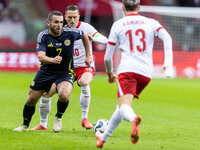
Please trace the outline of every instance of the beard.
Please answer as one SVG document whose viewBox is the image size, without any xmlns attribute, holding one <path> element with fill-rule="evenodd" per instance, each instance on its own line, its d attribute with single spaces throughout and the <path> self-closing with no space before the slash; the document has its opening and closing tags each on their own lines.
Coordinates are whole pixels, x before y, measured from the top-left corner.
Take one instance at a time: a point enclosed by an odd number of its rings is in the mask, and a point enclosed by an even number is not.
<svg viewBox="0 0 200 150">
<path fill-rule="evenodd" d="M 61 29 L 57 29 L 51 25 L 50 24 L 50 28 L 51 32 L 57 35 L 59 35 L 61 33 Z"/>
</svg>

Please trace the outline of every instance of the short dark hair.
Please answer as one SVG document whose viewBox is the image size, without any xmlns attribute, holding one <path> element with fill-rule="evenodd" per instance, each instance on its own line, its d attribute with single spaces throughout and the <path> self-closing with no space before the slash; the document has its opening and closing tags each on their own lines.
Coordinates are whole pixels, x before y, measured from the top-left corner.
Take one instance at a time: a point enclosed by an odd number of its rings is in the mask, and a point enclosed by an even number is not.
<svg viewBox="0 0 200 150">
<path fill-rule="evenodd" d="M 72 11 L 76 11 L 76 9 L 79 13 L 80 12 L 79 9 L 79 7 L 75 5 L 69 5 L 67 8 L 66 6 L 65 13 L 69 10 Z"/>
<path fill-rule="evenodd" d="M 63 14 L 59 11 L 52 11 L 50 12 L 49 13 L 47 19 L 48 21 L 52 21 L 52 16 L 54 15 L 59 16 L 63 16 Z"/>
<path fill-rule="evenodd" d="M 139 3 L 140 5 L 140 0 L 123 0 L 122 2 L 127 12 L 128 11 L 135 11 L 138 7 Z"/>
</svg>

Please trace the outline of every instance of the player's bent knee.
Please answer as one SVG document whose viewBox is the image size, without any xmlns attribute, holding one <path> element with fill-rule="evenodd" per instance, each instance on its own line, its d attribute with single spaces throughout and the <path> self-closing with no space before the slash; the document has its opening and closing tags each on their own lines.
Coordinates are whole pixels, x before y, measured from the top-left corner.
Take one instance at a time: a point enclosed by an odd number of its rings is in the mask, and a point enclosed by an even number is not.
<svg viewBox="0 0 200 150">
<path fill-rule="evenodd" d="M 26 105 L 32 106 L 36 105 L 36 104 L 38 100 L 39 99 L 35 99 L 37 98 L 33 96 L 34 97 L 30 97 L 30 95 L 27 99 L 26 103 L 28 104 Z"/>
<path fill-rule="evenodd" d="M 53 94 L 51 94 L 46 92 L 41 96 L 48 98 L 52 97 Z"/>
<path fill-rule="evenodd" d="M 69 93 L 65 93 L 63 92 L 58 94 L 59 98 L 62 102 L 67 102 L 69 99 L 70 94 Z"/>
<path fill-rule="evenodd" d="M 42 95 L 44 92 L 42 91 L 38 91 L 31 89 L 29 89 L 29 94 L 27 100 L 27 102 L 26 103 L 31 106 L 33 106 L 37 103 L 39 99 Z"/>
<path fill-rule="evenodd" d="M 81 87 L 86 86 L 90 85 L 89 84 L 84 82 L 80 82 L 79 84 Z"/>
<path fill-rule="evenodd" d="M 83 86 L 87 86 L 92 82 L 93 78 L 92 74 L 91 76 L 84 76 L 86 77 L 82 76 L 78 81 L 78 84 L 82 87 Z"/>
<path fill-rule="evenodd" d="M 78 83 L 81 87 L 85 86 L 89 86 L 89 84 L 93 81 L 90 79 L 80 79 L 78 82 Z"/>
</svg>

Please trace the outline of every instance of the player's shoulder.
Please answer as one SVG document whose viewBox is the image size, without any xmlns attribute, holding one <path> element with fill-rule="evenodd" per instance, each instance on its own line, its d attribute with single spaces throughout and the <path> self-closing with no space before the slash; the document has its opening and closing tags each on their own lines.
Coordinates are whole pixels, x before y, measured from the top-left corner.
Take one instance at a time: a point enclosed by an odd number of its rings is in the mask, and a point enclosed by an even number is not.
<svg viewBox="0 0 200 150">
<path fill-rule="evenodd" d="M 125 17 L 121 18 L 117 20 L 112 24 L 115 25 L 121 24 L 121 21 L 122 23 L 125 18 L 123 18 Z"/>
<path fill-rule="evenodd" d="M 49 34 L 48 29 L 46 29 L 44 30 L 40 32 L 39 32 L 38 36 L 42 36 L 48 34 Z"/>
<path fill-rule="evenodd" d="M 46 29 L 40 32 L 39 33 L 37 39 L 37 41 L 41 41 L 41 39 L 45 37 L 45 36 L 49 34 L 48 29 Z"/>
<path fill-rule="evenodd" d="M 149 21 L 155 23 L 159 23 L 159 21 L 158 21 L 153 18 L 148 18 Z"/>
<path fill-rule="evenodd" d="M 80 30 L 76 29 L 78 28 L 65 26 L 64 25 L 63 30 L 64 34 L 66 32 L 80 32 Z"/>
<path fill-rule="evenodd" d="M 84 22 L 79 22 L 81 23 L 79 28 L 77 28 L 85 32 L 89 33 L 93 32 L 91 33 L 96 32 L 98 31 L 93 27 L 93 26 L 88 23 Z"/>
<path fill-rule="evenodd" d="M 81 21 L 81 26 L 86 27 L 93 27 L 93 26 L 86 22 Z"/>
<path fill-rule="evenodd" d="M 142 17 L 143 19 L 153 23 L 158 22 L 158 21 L 153 18 L 148 17 L 140 15 L 141 19 Z"/>
<path fill-rule="evenodd" d="M 115 21 L 112 25 L 112 28 L 114 29 L 117 28 L 115 29 L 120 29 L 121 24 L 122 26 L 123 18 L 119 18 L 121 19 Z"/>
</svg>

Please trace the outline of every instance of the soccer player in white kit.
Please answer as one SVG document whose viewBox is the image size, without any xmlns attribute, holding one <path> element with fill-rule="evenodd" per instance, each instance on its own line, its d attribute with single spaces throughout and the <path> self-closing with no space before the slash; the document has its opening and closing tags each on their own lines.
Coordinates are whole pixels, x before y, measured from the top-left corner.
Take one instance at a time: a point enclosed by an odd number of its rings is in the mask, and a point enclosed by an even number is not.
<svg viewBox="0 0 200 150">
<path fill-rule="evenodd" d="M 94 61 L 91 65 L 91 67 L 87 67 L 85 63 L 85 51 L 84 46 L 81 40 L 78 40 L 74 42 L 74 49 L 73 53 L 74 59 L 75 72 L 76 76 L 75 77 L 75 81 L 77 81 L 77 85 L 81 87 L 81 91 L 80 102 L 82 112 L 81 123 L 82 126 L 87 129 L 91 129 L 93 127 L 91 123 L 88 120 L 88 113 L 90 102 L 91 97 L 90 88 L 89 84 L 92 82 L 95 72 L 94 65 Z M 71 5 L 66 8 L 65 13 L 65 18 L 67 22 L 66 26 L 75 27 L 83 31 L 88 34 L 90 40 L 102 44 L 107 44 L 108 40 L 105 36 L 101 35 L 94 27 L 87 23 L 79 21 L 80 16 L 79 13 L 79 9 L 76 5 Z M 49 94 L 42 97 L 41 98 L 39 109 L 40 113 L 40 125 L 39 125 L 34 128 L 31 129 L 33 130 L 46 130 L 49 128 L 47 127 L 48 113 L 50 112 L 51 106 L 51 101 L 50 103 L 51 97 L 56 93 L 55 88 L 53 88 L 53 89 Z M 62 121 L 61 119 L 57 119 L 54 123 L 54 127 L 53 129 L 54 131 L 59 132 L 62 128 Z M 92 54 L 92 43 L 91 41 L 90 48 Z"/>
<path fill-rule="evenodd" d="M 165 58 L 163 68 L 169 70 L 171 70 L 173 62 L 172 45 L 172 40 L 169 34 L 159 22 L 153 19 L 142 16 L 138 14 L 140 7 L 140 0 L 122 0 L 123 4 L 122 8 L 125 14 L 125 17 L 115 22 L 112 26 L 109 37 L 105 55 L 104 60 L 110 84 L 116 81 L 116 77 L 113 72 L 112 57 L 117 44 L 119 44 L 119 48 L 122 55 L 121 62 L 118 69 L 118 76 L 117 80 L 118 86 L 118 103 L 117 107 L 110 120 L 107 128 L 102 135 L 99 131 L 95 134 L 97 141 L 96 145 L 98 148 L 102 148 L 104 144 L 121 122 L 123 119 L 131 123 L 132 123 L 131 138 L 132 143 L 137 143 L 140 135 L 139 127 L 141 121 L 141 117 L 135 114 L 131 106 L 132 102 L 135 97 L 138 98 L 140 94 L 150 81 L 152 76 L 153 67 L 152 52 L 154 40 L 155 36 L 159 38 L 164 42 L 164 46 Z"/>
</svg>

